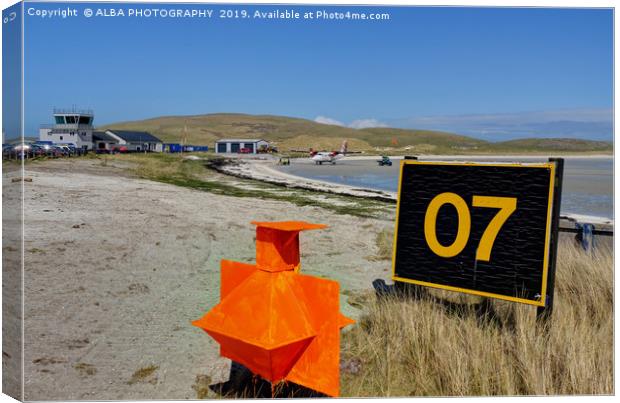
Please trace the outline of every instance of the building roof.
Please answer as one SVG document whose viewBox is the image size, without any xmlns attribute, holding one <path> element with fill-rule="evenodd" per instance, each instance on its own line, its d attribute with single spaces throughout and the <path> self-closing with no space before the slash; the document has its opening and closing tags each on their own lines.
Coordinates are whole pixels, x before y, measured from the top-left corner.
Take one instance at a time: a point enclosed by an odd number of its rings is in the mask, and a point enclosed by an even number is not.
<svg viewBox="0 0 620 403">
<path fill-rule="evenodd" d="M 75 107 L 71 108 L 54 108 L 53 110 L 53 114 L 63 115 L 67 114 L 76 115 L 83 115 L 94 116 L 94 113 L 92 109 L 77 109 Z"/>
<path fill-rule="evenodd" d="M 260 139 L 220 139 L 215 142 L 217 143 L 226 143 L 230 142 L 249 143 L 254 143 L 262 141 L 267 142 L 266 140 Z"/>
<path fill-rule="evenodd" d="M 92 135 L 94 141 L 101 141 L 112 142 L 116 143 L 119 142 L 115 138 L 104 132 L 94 131 Z"/>
<path fill-rule="evenodd" d="M 162 141 L 148 132 L 134 131 L 113 130 L 109 130 L 106 132 L 110 132 L 128 142 L 152 142 L 161 143 Z"/>
</svg>

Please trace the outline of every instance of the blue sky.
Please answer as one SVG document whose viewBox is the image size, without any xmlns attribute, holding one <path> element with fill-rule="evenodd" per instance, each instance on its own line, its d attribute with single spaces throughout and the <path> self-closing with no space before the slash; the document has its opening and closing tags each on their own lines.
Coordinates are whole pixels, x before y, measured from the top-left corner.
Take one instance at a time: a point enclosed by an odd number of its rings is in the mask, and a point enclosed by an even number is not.
<svg viewBox="0 0 620 403">
<path fill-rule="evenodd" d="M 214 18 L 155 18 L 83 17 L 84 5 L 72 4 L 80 16 L 66 19 L 25 16 L 25 134 L 36 134 L 40 124 L 51 123 L 51 108 L 73 106 L 95 109 L 97 124 L 162 116 L 227 112 L 293 116 L 356 127 L 389 126 L 450 130 L 492 140 L 529 136 L 579 137 L 612 140 L 613 13 L 604 9 L 451 8 L 397 7 L 340 7 L 176 5 L 167 8 L 214 9 Z M 269 11 L 279 9 L 378 12 L 390 13 L 390 21 L 234 20 L 217 18 L 221 8 Z M 30 3 L 25 6 L 39 10 L 63 7 L 56 3 Z M 166 6 L 116 4 L 108 7 L 128 9 Z M 107 8 L 104 4 L 90 4 L 91 8 Z"/>
</svg>

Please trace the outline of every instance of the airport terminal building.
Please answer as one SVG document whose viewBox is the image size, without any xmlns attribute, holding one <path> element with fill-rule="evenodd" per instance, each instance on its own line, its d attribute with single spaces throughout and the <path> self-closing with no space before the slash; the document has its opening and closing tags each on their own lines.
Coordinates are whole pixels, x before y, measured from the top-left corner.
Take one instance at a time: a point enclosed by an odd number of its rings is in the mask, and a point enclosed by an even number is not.
<svg viewBox="0 0 620 403">
<path fill-rule="evenodd" d="M 137 151 L 163 152 L 163 142 L 148 132 L 119 130 L 95 131 L 93 126 L 94 114 L 92 110 L 63 109 L 54 109 L 54 125 L 42 125 L 39 132 L 39 140 L 56 144 L 67 144 L 83 150 L 112 151 L 121 148 L 128 152 Z"/>
<path fill-rule="evenodd" d="M 92 137 L 94 129 L 93 125 L 94 115 L 92 110 L 62 109 L 54 109 L 53 113 L 54 117 L 54 125 L 51 126 L 47 125 L 41 126 L 39 133 L 39 141 L 50 141 L 56 144 L 71 144 L 78 148 L 85 150 L 93 150 L 93 139 Z"/>
</svg>

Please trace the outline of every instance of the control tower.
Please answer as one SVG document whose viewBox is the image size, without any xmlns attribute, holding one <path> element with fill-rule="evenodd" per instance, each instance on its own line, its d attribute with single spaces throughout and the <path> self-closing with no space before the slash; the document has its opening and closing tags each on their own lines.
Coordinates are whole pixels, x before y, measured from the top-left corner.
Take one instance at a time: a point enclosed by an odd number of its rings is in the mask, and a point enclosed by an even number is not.
<svg viewBox="0 0 620 403">
<path fill-rule="evenodd" d="M 92 110 L 66 109 L 59 109 L 55 108 L 53 111 L 54 119 L 54 125 L 40 127 L 39 141 L 50 141 L 56 144 L 71 144 L 78 148 L 89 150 L 93 148 L 93 138 L 92 140 L 94 114 Z"/>
</svg>

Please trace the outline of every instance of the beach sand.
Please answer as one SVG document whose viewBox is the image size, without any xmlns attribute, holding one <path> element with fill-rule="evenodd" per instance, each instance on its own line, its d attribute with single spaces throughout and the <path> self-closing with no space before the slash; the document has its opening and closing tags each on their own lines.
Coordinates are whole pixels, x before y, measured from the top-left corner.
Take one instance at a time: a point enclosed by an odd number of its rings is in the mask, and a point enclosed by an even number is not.
<svg viewBox="0 0 620 403">
<path fill-rule="evenodd" d="M 387 203 L 379 218 L 361 218 L 313 206 L 300 206 L 281 201 L 225 196 L 136 178 L 130 173 L 128 162 L 121 160 L 103 163 L 98 159 L 68 159 L 29 163 L 26 174 L 33 182 L 25 182 L 25 281 L 24 342 L 25 400 L 95 400 L 196 399 L 199 387 L 229 380 L 230 360 L 220 357 L 217 342 L 189 323 L 205 313 L 219 301 L 219 261 L 225 259 L 253 263 L 255 250 L 253 221 L 303 220 L 330 225 L 326 230 L 301 233 L 302 273 L 338 280 L 341 288 L 341 310 L 348 316 L 359 318 L 361 311 L 355 297 L 372 290 L 372 280 L 380 278 L 390 282 L 391 260 L 377 260 L 377 234 L 393 228 L 395 204 Z M 298 177 L 278 175 L 271 161 L 246 164 L 242 168 L 295 185 Z M 15 204 L 21 182 L 4 180 L 5 205 Z M 6 368 L 19 368 L 15 355 L 3 361 Z M 335 203 L 338 196 L 317 193 L 316 197 Z M 5 217 L 5 228 L 15 228 L 16 217 Z M 321 182 L 309 185 L 323 189 Z M 208 398 L 218 398 L 216 394 L 209 392 Z M 8 329 L 17 335 L 19 329 Z"/>
<path fill-rule="evenodd" d="M 3 297 L 2 314 L 2 367 L 3 371 L 2 384 L 2 392 L 16 398 L 23 398 L 21 385 L 22 375 L 22 364 L 21 355 L 23 348 L 22 337 L 22 321 L 23 317 L 22 306 L 22 255 L 20 246 L 22 237 L 21 204 L 21 172 L 17 164 L 3 165 L 3 175 L 2 179 L 3 189 L 3 200 L 2 213 L 3 217 L 2 234 L 2 293 Z"/>
<path fill-rule="evenodd" d="M 209 310 L 219 300 L 219 261 L 225 259 L 254 262 L 254 228 L 249 221 L 303 220 L 330 225 L 328 229 L 301 233 L 302 273 L 339 280 L 341 288 L 341 309 L 347 316 L 358 317 L 361 311 L 346 303 L 351 292 L 370 289 L 372 279 L 390 279 L 390 261 L 371 259 L 376 252 L 376 233 L 391 227 L 393 218 L 373 219 L 340 215 L 315 207 L 299 207 L 286 202 L 229 197 L 133 178 L 122 168 L 102 165 L 98 160 L 72 159 L 28 164 L 26 175 L 34 180 L 25 183 L 25 400 L 196 399 L 194 387 L 197 376 L 206 375 L 211 384 L 228 380 L 229 360 L 219 357 L 218 345 L 204 332 L 189 323 Z M 22 186 L 8 181 L 4 186 Z"/>
</svg>

